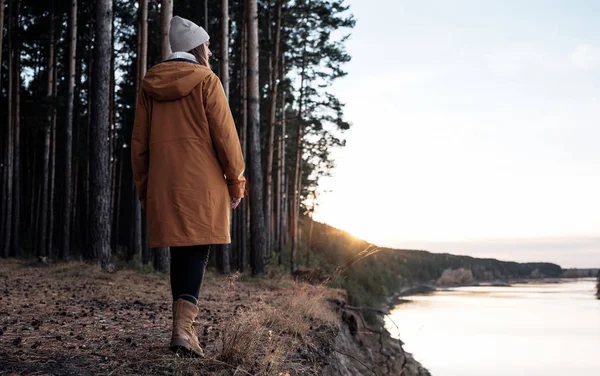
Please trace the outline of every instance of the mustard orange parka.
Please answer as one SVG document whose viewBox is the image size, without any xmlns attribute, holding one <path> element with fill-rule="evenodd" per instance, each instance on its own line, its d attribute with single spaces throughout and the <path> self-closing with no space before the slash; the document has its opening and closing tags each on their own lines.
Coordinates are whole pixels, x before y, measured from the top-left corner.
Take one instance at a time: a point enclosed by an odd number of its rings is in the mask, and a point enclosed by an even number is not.
<svg viewBox="0 0 600 376">
<path fill-rule="evenodd" d="M 245 167 L 239 140 L 225 93 L 218 77 L 207 67 L 185 60 L 163 62 L 153 67 L 147 72 L 138 95 L 131 147 L 133 174 L 138 196 L 147 214 L 150 247 L 183 246 L 205 244 L 230 244 L 229 218 L 230 214 L 230 198 L 241 198 L 244 194 L 245 181 L 243 174 Z"/>
</svg>

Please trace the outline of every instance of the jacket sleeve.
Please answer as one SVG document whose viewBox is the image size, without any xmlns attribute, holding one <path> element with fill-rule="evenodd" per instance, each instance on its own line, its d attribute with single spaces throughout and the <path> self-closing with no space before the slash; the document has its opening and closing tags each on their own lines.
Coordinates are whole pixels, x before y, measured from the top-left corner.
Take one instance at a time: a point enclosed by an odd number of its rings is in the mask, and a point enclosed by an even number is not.
<svg viewBox="0 0 600 376">
<path fill-rule="evenodd" d="M 149 166 L 149 144 L 150 122 L 150 115 L 147 94 L 140 88 L 137 98 L 134 124 L 132 133 L 131 156 L 132 163 L 133 177 L 139 199 L 140 199 L 142 208 L 145 208 Z"/>
<path fill-rule="evenodd" d="M 240 198 L 244 197 L 245 179 L 243 175 L 245 169 L 245 165 L 239 139 L 228 102 L 219 78 L 215 75 L 211 73 L 206 79 L 204 83 L 203 90 L 204 104 L 211 138 L 216 151 L 227 182 L 230 197 L 235 198 Z"/>
</svg>

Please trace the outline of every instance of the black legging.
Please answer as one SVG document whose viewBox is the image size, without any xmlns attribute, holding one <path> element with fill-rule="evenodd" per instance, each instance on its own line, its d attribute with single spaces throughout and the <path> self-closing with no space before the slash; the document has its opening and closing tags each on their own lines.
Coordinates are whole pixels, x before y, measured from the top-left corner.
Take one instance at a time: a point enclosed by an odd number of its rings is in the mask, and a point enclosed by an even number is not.
<svg viewBox="0 0 600 376">
<path fill-rule="evenodd" d="M 185 299 L 197 305 L 199 292 L 204 277 L 205 269 L 209 259 L 211 245 L 195 245 L 197 246 L 175 247 L 170 247 L 171 259 L 170 275 L 173 300 Z"/>
</svg>

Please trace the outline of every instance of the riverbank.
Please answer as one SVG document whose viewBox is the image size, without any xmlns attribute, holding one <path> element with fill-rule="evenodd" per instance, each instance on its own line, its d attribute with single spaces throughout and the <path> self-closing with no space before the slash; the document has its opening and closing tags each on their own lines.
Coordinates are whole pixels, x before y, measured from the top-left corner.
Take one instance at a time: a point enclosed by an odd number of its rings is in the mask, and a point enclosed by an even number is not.
<svg viewBox="0 0 600 376">
<path fill-rule="evenodd" d="M 398 375 L 403 370 L 405 376 L 424 376 L 428 375 L 386 330 L 366 324 L 360 307 L 349 306 L 346 292 L 337 289 L 295 283 L 286 277 L 255 279 L 236 275 L 228 277 L 208 273 L 200 298 L 197 325 L 200 341 L 206 353 L 206 359 L 179 359 L 167 350 L 171 325 L 170 292 L 167 275 L 123 269 L 110 274 L 88 264 L 75 263 L 46 266 L 24 261 L 4 260 L 0 268 L 0 374 L 19 374 L 90 375 L 94 374 L 135 375 L 175 374 L 180 375 L 322 375 Z"/>
</svg>

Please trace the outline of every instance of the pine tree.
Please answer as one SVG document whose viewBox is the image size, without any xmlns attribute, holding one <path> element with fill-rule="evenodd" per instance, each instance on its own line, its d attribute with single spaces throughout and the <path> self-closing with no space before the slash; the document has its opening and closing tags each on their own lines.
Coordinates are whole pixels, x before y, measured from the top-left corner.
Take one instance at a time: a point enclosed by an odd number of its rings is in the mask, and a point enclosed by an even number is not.
<svg viewBox="0 0 600 376">
<path fill-rule="evenodd" d="M 281 33 L 281 17 L 283 0 L 276 0 L 275 31 L 274 45 L 273 49 L 272 58 L 273 63 L 270 69 L 269 107 L 268 124 L 267 149 L 267 155 L 265 177 L 265 199 L 264 203 L 265 225 L 269 235 L 273 227 L 272 216 L 272 193 L 273 157 L 274 149 L 275 127 L 277 104 L 278 81 L 277 78 L 279 74 L 280 45 Z M 272 247 L 272 236 L 267 236 L 267 254 L 270 254 Z"/>
<path fill-rule="evenodd" d="M 222 0 L 221 5 L 221 26 L 220 61 L 220 67 L 221 81 L 227 98 L 229 99 L 229 7 L 228 0 Z M 222 273 L 226 274 L 230 274 L 231 270 L 231 244 L 224 244 L 216 247 L 219 263 L 219 267 Z"/>
<path fill-rule="evenodd" d="M 72 163 L 74 108 L 75 75 L 76 61 L 77 31 L 77 0 L 71 0 L 69 16 L 68 47 L 68 58 L 67 103 L 66 122 L 64 130 L 64 163 L 63 167 L 64 171 L 63 181 L 62 244 L 60 250 L 62 258 L 68 261 L 70 257 L 71 217 L 73 206 L 72 208 L 73 188 Z"/>
<path fill-rule="evenodd" d="M 3 42 L 4 28 L 5 0 L 0 0 L 0 30 L 3 32 L 0 32 L 0 77 L 1 79 L 2 75 L 2 62 Z M 0 94 L 2 91 L 2 80 L 0 79 Z"/>
<path fill-rule="evenodd" d="M 139 0 L 139 7 L 138 30 L 137 36 L 138 38 L 137 49 L 137 65 L 136 94 L 141 88 L 141 82 L 146 72 L 147 64 L 147 26 L 148 4 L 147 0 Z M 143 221 L 141 207 L 136 193 L 134 184 L 131 180 L 133 208 L 133 239 L 134 257 L 135 263 L 147 264 L 148 260 L 147 249 L 144 245 L 143 240 Z"/>
<path fill-rule="evenodd" d="M 110 234 L 111 230 L 110 215 L 109 146 L 107 142 L 109 138 L 110 70 L 110 61 L 112 53 L 112 0 L 97 0 L 96 9 L 95 37 L 94 44 L 94 63 L 92 99 L 92 120 L 90 136 L 91 141 L 90 186 L 91 190 L 90 201 L 90 208 L 93 218 L 90 229 L 92 258 L 104 268 L 109 267 L 111 254 L 110 243 Z"/>
<path fill-rule="evenodd" d="M 302 20 L 295 29 L 290 30 L 288 53 L 295 72 L 299 77 L 299 87 L 295 89 L 297 101 L 295 126 L 296 130 L 296 140 L 294 151 L 293 173 L 289 187 L 291 193 L 290 214 L 291 238 L 292 244 L 290 269 L 293 273 L 296 268 L 296 255 L 299 243 L 298 227 L 300 214 L 303 210 L 302 197 L 306 197 L 310 189 L 314 190 L 319 178 L 327 174 L 333 165 L 330 156 L 331 146 L 344 146 L 344 141 L 338 136 L 339 132 L 349 129 L 350 125 L 343 118 L 343 106 L 337 98 L 326 91 L 333 81 L 346 75 L 341 66 L 351 59 L 343 47 L 348 35 L 337 40 L 331 35 L 336 31 L 352 28 L 355 23 L 353 16 L 347 13 L 348 8 L 342 0 L 297 0 L 287 16 Z"/>
<path fill-rule="evenodd" d="M 13 92 L 14 88 L 13 84 L 14 80 L 14 53 L 12 45 L 14 23 L 13 18 L 17 16 L 13 8 L 14 1 L 9 1 L 8 26 L 8 113 L 5 162 L 4 165 L 6 170 L 5 179 L 5 199 L 2 230 L 3 238 L 3 257 L 8 257 L 10 249 L 10 240 L 12 232 L 13 183 L 13 123 Z"/>
<path fill-rule="evenodd" d="M 13 180 L 14 184 L 13 191 L 13 214 L 10 256 L 17 256 L 20 252 L 21 247 L 20 236 L 21 210 L 21 123 L 20 118 L 21 114 L 20 110 L 21 84 L 21 65 L 20 48 L 17 48 L 15 55 L 15 72 L 14 95 L 15 99 L 14 108 L 14 115 L 13 119 L 14 123 L 14 165 Z M 17 3 L 17 30 L 22 29 L 19 21 L 20 17 L 20 0 Z"/>
<path fill-rule="evenodd" d="M 0 63 L 0 93 L 2 93 L 2 72 L 3 62 L 2 58 L 3 52 L 3 42 L 4 28 L 5 0 L 0 0 Z M 4 198 L 6 183 L 6 167 L 1 169 L 2 176 L 0 176 L 0 191 Z M 3 238 L 3 232 L 5 223 L 3 219 L 0 219 L 0 240 L 4 239 Z M 0 152 L 2 152 L 0 158 L 3 158 L 3 166 L 6 166 L 6 162 L 3 151 L 6 145 L 0 144 Z M 0 214 L 5 215 L 4 209 L 5 205 L 4 199 L 0 204 Z M 1 250 L 4 256 L 3 250 Z"/>
<path fill-rule="evenodd" d="M 247 0 L 248 32 L 248 144 L 248 160 L 250 181 L 251 237 L 252 271 L 253 275 L 263 274 L 265 270 L 265 263 L 264 254 L 266 245 L 263 206 L 263 183 L 260 142 L 259 79 L 258 21 L 257 0 Z"/>
<path fill-rule="evenodd" d="M 173 15 L 173 0 L 162 0 L 161 5 L 161 55 L 163 60 L 168 58 L 171 53 L 171 51 L 168 32 L 169 32 L 170 21 Z"/>
<path fill-rule="evenodd" d="M 44 128 L 43 168 L 41 195 L 41 202 L 40 200 L 41 210 L 40 218 L 41 226 L 40 239 L 38 243 L 38 256 L 50 257 L 49 250 L 47 246 L 48 232 L 49 191 L 50 169 L 51 128 L 53 121 L 53 105 L 54 89 L 55 47 L 54 14 L 54 4 L 53 0 L 50 4 L 49 26 L 50 24 L 50 40 L 48 54 L 47 83 L 47 119 Z"/>
</svg>

